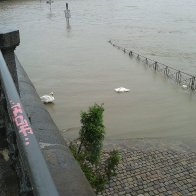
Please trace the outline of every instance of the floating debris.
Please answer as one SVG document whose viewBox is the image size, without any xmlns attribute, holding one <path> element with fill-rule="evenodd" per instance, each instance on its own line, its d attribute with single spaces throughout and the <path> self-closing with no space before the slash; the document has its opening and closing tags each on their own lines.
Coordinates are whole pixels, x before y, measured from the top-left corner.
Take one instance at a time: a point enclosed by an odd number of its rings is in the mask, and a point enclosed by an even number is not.
<svg viewBox="0 0 196 196">
<path fill-rule="evenodd" d="M 120 87 L 113 90 L 116 90 L 114 91 L 120 93 L 125 92 L 129 92 L 131 90 L 123 87 Z"/>
</svg>

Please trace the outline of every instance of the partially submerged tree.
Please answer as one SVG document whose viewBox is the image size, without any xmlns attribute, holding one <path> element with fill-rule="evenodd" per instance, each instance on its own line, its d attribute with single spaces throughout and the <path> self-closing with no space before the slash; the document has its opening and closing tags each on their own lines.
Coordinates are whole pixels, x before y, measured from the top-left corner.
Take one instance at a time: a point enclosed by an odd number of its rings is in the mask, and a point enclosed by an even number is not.
<svg viewBox="0 0 196 196">
<path fill-rule="evenodd" d="M 109 157 L 105 160 L 101 162 L 101 156 L 105 132 L 105 128 L 103 124 L 103 114 L 104 110 L 103 105 L 95 104 L 89 108 L 87 112 L 81 112 L 81 123 L 82 125 L 79 134 L 78 140 L 80 144 L 78 145 L 72 142 L 70 145 L 70 148 L 74 156 L 79 163 L 83 171 L 93 188 L 98 192 L 103 191 L 105 184 L 109 181 L 112 176 L 116 175 L 115 171 L 118 164 L 120 160 L 120 156 L 118 151 L 114 150 L 109 153 Z"/>
</svg>

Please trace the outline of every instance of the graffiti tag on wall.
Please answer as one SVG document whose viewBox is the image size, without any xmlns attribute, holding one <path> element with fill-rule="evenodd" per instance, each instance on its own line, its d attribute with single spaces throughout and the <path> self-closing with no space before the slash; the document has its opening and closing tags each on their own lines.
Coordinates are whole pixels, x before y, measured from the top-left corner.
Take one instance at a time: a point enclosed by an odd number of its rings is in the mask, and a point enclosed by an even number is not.
<svg viewBox="0 0 196 196">
<path fill-rule="evenodd" d="M 24 137 L 25 141 L 25 145 L 29 145 L 30 144 L 29 139 L 29 134 L 33 134 L 32 128 L 31 127 L 28 122 L 25 118 L 23 113 L 24 113 L 21 107 L 20 103 L 15 103 L 11 101 L 10 100 L 12 114 L 13 116 L 13 120 L 15 124 L 18 129 L 20 134 Z"/>
</svg>

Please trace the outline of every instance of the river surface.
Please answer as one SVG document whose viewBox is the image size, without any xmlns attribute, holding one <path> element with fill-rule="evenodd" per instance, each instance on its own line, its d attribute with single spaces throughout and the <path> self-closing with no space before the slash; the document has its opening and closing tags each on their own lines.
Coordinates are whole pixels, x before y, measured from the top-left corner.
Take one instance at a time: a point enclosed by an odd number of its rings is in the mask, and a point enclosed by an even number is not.
<svg viewBox="0 0 196 196">
<path fill-rule="evenodd" d="M 185 90 L 168 80 L 148 69 L 142 64 L 124 54 L 107 43 L 111 39 L 117 41 L 119 45 L 127 48 L 163 63 L 167 64 L 191 74 L 196 74 L 196 0 L 83 0 L 72 0 L 68 1 L 71 12 L 70 26 L 67 25 L 64 15 L 66 1 L 54 0 L 51 13 L 49 5 L 44 0 L 38 1 L 16 0 L 14 1 L 0 1 L 0 26 L 6 26 L 10 28 L 16 28 L 20 30 L 21 44 L 16 48 L 16 53 L 21 63 L 24 67 L 40 95 L 53 91 L 55 95 L 55 103 L 46 106 L 51 115 L 64 136 L 68 138 L 76 138 L 80 125 L 80 111 L 85 110 L 94 103 L 104 103 L 104 123 L 106 127 L 106 135 L 108 139 L 153 137 L 195 138 L 196 134 L 196 95 Z M 120 94 L 115 93 L 114 88 L 122 86 L 130 89 L 130 93 Z"/>
</svg>

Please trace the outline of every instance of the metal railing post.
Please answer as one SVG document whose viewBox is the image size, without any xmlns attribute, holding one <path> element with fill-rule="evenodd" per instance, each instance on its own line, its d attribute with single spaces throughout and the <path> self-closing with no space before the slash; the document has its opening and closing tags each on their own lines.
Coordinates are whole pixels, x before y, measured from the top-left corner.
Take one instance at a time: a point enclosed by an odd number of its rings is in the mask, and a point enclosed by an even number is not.
<svg viewBox="0 0 196 196">
<path fill-rule="evenodd" d="M 155 61 L 154 66 L 154 70 L 157 71 L 158 67 L 158 62 Z"/>
<path fill-rule="evenodd" d="M 191 79 L 191 90 L 195 90 L 195 77 L 194 75 Z"/>
<path fill-rule="evenodd" d="M 5 29 L 0 29 L 0 50 L 1 50 L 5 61 L 11 74 L 17 89 L 18 93 L 19 93 L 18 79 L 17 74 L 16 68 L 15 57 L 14 51 L 16 47 L 20 44 L 20 40 L 19 31 L 17 30 L 12 30 L 4 28 Z"/>
</svg>

